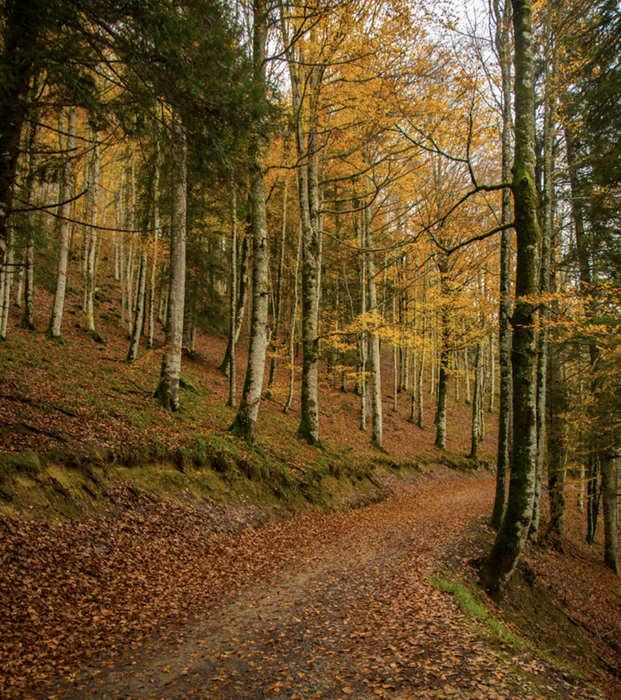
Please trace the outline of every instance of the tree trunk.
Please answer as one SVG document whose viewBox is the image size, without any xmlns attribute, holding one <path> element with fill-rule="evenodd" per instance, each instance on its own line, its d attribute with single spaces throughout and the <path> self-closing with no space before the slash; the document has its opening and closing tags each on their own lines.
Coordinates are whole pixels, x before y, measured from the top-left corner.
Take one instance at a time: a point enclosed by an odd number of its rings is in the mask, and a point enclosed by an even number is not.
<svg viewBox="0 0 621 700">
<path fill-rule="evenodd" d="M 482 388 L 482 361 L 483 345 L 481 340 L 477 344 L 474 375 L 474 393 L 472 405 L 471 444 L 471 448 L 469 458 L 475 461 L 478 459 L 478 447 L 481 437 L 481 409 L 480 411 Z"/>
<path fill-rule="evenodd" d="M 168 321 L 166 327 L 165 351 L 163 356 L 160 381 L 155 394 L 160 404 L 168 410 L 177 411 L 180 405 L 179 390 L 181 367 L 186 275 L 186 227 L 187 205 L 187 146 L 184 126 L 176 121 L 176 117 L 173 115 L 171 142 L 172 168 L 173 177 L 171 213 L 170 260 L 170 275 Z"/>
<path fill-rule="evenodd" d="M 370 334 L 371 356 L 372 402 L 373 427 L 372 442 L 377 447 L 381 448 L 383 444 L 383 418 L 381 398 L 381 364 L 379 336 L 376 327 Z M 375 259 L 373 249 L 372 215 L 370 207 L 365 207 L 365 216 L 366 244 L 368 251 L 369 310 L 373 317 L 372 323 L 375 327 L 379 321 L 379 311 L 377 299 Z"/>
<path fill-rule="evenodd" d="M 230 306 L 229 321 L 229 394 L 227 402 L 227 406 L 234 407 L 236 403 L 236 346 L 235 339 L 237 288 L 237 200 L 236 185 L 234 176 L 232 173 L 230 183 L 231 190 L 230 195 L 231 234 L 230 263 L 230 289 L 229 302 Z"/>
<path fill-rule="evenodd" d="M 511 229 L 505 229 L 501 235 L 500 258 L 500 290 L 498 347 L 500 372 L 500 385 L 496 474 L 496 491 L 490 526 L 497 530 L 500 526 L 505 511 L 507 494 L 507 480 L 509 475 L 512 414 L 511 328 L 510 324 L 511 306 L 510 292 L 511 284 Z M 511 137 L 512 133 L 510 45 L 511 4 L 508 0 L 504 0 L 502 11 L 497 0 L 493 5 L 496 18 L 496 29 L 495 42 L 502 73 L 502 100 L 503 106 L 502 143 L 502 182 L 509 182 L 511 177 Z M 511 222 L 511 192 L 504 188 L 502 195 L 502 224 Z"/>
<path fill-rule="evenodd" d="M 153 248 L 151 274 L 149 295 L 148 318 L 147 348 L 152 348 L 154 343 L 155 321 L 155 300 L 156 278 L 158 259 L 158 253 L 160 233 L 159 191 L 160 175 L 160 152 L 159 141 L 156 145 L 154 160 L 153 199 Z"/>
<path fill-rule="evenodd" d="M 276 354 L 279 349 L 279 340 L 282 310 L 282 294 L 283 280 L 284 260 L 286 233 L 287 211 L 288 179 L 285 180 L 283 199 L 283 207 L 281 227 L 281 233 L 279 245 L 279 252 L 277 278 L 276 293 L 276 304 L 274 329 L 271 340 L 272 342 L 272 354 L 268 382 L 268 397 L 269 399 L 274 382 L 276 363 Z"/>
<path fill-rule="evenodd" d="M 249 443 L 253 443 L 261 399 L 266 359 L 269 291 L 268 278 L 269 254 L 266 212 L 265 183 L 263 165 L 264 140 L 262 133 L 261 112 L 265 97 L 265 58 L 268 9 L 261 0 L 253 0 L 253 72 L 252 99 L 253 121 L 251 128 L 249 162 L 250 184 L 251 224 L 253 240 L 253 288 L 248 361 L 241 403 L 231 429 L 233 433 L 244 438 Z"/>
<path fill-rule="evenodd" d="M 58 199 L 61 203 L 58 209 L 59 221 L 58 225 L 59 237 L 59 256 L 55 294 L 48 332 L 48 338 L 59 339 L 61 335 L 61 331 L 67 280 L 69 244 L 69 223 L 66 219 L 69 214 L 71 205 L 69 203 L 61 204 L 71 198 L 73 179 L 73 164 L 75 144 L 76 112 L 75 107 L 69 109 L 69 115 L 67 120 L 66 109 L 62 111 L 59 120 L 59 150 L 65 153 L 65 160 L 60 175 Z M 66 131 L 66 137 L 62 134 Z"/>
<path fill-rule="evenodd" d="M 513 0 L 513 19 L 515 42 L 515 150 L 512 187 L 517 241 L 516 302 L 513 317 L 513 343 L 512 350 L 514 434 L 511 475 L 506 512 L 491 550 L 480 572 L 481 582 L 493 598 L 501 598 L 520 558 L 528 533 L 532 517 L 536 469 L 536 376 L 537 362 L 535 322 L 535 312 L 532 299 L 537 293 L 537 263 L 540 235 L 537 212 L 537 195 L 535 185 L 535 100 L 532 37 L 532 10 L 530 0 Z"/>
<path fill-rule="evenodd" d="M 242 244 L 239 278 L 239 285 L 236 284 L 237 292 L 237 300 L 235 308 L 234 322 L 229 329 L 229 337 L 226 351 L 222 362 L 218 369 L 228 376 L 230 371 L 230 365 L 232 349 L 238 342 L 244 317 L 248 297 L 249 281 L 250 245 L 250 238 L 244 235 L 242 239 Z M 237 255 L 237 250 L 235 250 L 235 255 Z"/>
<path fill-rule="evenodd" d="M 438 335 L 439 349 L 439 362 L 440 370 L 439 375 L 436 417 L 436 435 L 435 446 L 446 451 L 448 379 L 449 345 L 449 327 L 450 317 L 448 298 L 449 290 L 448 283 L 449 261 L 447 254 L 438 253 L 438 266 L 440 275 L 441 297 L 441 307 L 439 315 L 440 326 Z"/>
<path fill-rule="evenodd" d="M 135 309 L 135 315 L 131 339 L 127 357 L 125 362 L 132 365 L 136 360 L 139 348 L 140 338 L 144 321 L 144 315 L 146 296 L 146 284 L 148 261 L 146 243 L 143 243 L 143 251 L 141 257 L 141 261 L 139 275 L 137 303 Z"/>
<path fill-rule="evenodd" d="M 5 0 L 3 14 L 1 65 L 3 69 L 0 78 L 0 272 L 4 269 L 9 233 L 9 219 L 12 210 L 14 190 L 16 179 L 22 129 L 28 107 L 28 92 L 34 68 L 35 53 L 33 47 L 42 28 L 39 3 L 14 0 Z"/>
<path fill-rule="evenodd" d="M 618 537 L 618 457 L 613 450 L 608 450 L 602 460 L 602 483 L 603 505 L 605 536 L 605 548 L 604 557 L 605 565 L 618 576 L 619 572 Z"/>
<path fill-rule="evenodd" d="M 283 408 L 283 412 L 287 414 L 291 407 L 293 399 L 293 395 L 295 374 L 295 333 L 297 320 L 298 304 L 298 280 L 301 254 L 302 244 L 302 229 L 300 223 L 295 269 L 295 273 L 293 277 L 293 297 L 290 329 L 289 336 L 289 354 L 290 368 L 289 391 L 287 400 Z"/>
<path fill-rule="evenodd" d="M 95 329 L 94 304 L 95 282 L 95 259 L 98 235 L 96 229 L 89 227 L 85 235 L 84 301 L 83 310 L 86 317 L 88 330 L 94 333 Z M 99 171 L 100 167 L 99 156 L 99 146 L 98 135 L 93 130 L 93 146 L 88 165 L 88 195 L 87 204 L 88 208 L 87 219 L 91 224 L 97 225 L 97 214 L 99 191 Z"/>
</svg>

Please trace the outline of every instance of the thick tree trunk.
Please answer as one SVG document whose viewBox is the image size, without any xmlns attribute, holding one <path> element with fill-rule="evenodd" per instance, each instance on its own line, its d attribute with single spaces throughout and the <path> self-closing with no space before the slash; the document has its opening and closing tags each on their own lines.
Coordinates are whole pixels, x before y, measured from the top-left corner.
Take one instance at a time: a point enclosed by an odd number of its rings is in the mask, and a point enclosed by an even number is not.
<svg viewBox="0 0 621 700">
<path fill-rule="evenodd" d="M 515 152 L 512 183 L 517 241 L 516 302 L 513 317 L 513 344 L 512 348 L 514 433 L 512 463 L 507 509 L 491 550 L 480 572 L 481 582 L 493 598 L 501 598 L 519 560 L 531 525 L 536 473 L 536 376 L 537 362 L 535 322 L 535 311 L 531 299 L 537 292 L 537 265 L 540 234 L 537 211 L 537 197 L 535 185 L 535 97 L 532 40 L 532 9 L 530 0 L 513 0 L 513 18 L 515 41 Z"/>
<path fill-rule="evenodd" d="M 269 292 L 269 251 L 267 229 L 265 187 L 263 164 L 264 141 L 260 116 L 265 96 L 265 55 L 267 35 L 267 21 L 268 9 L 261 0 L 255 0 L 253 7 L 253 85 L 252 108 L 254 112 L 249 157 L 251 224 L 253 240 L 253 288 L 248 361 L 241 403 L 231 429 L 233 433 L 242 437 L 249 443 L 253 443 L 261 399 L 266 359 Z"/>
<path fill-rule="evenodd" d="M 163 356 L 160 380 L 156 393 L 156 397 L 161 405 L 168 410 L 177 411 L 180 405 L 179 390 L 181 367 L 186 275 L 186 228 L 187 206 L 187 148 L 185 128 L 176 122 L 172 124 L 171 151 L 174 177 L 172 191 L 170 257 L 170 275 L 168 321 L 166 327 L 165 351 Z"/>
<path fill-rule="evenodd" d="M 69 223 L 66 219 L 70 211 L 70 203 L 65 203 L 58 206 L 58 213 L 60 217 L 58 225 L 59 239 L 59 254 L 55 294 L 48 332 L 48 337 L 54 339 L 61 338 L 61 331 L 67 280 L 69 243 Z M 59 120 L 59 150 L 65 153 L 65 160 L 60 175 L 58 200 L 62 203 L 71 198 L 73 178 L 73 162 L 75 145 L 76 109 L 71 108 L 67 119 L 66 110 L 62 111 Z M 65 138 L 63 131 L 67 134 Z"/>
<path fill-rule="evenodd" d="M 507 481 L 509 472 L 512 416 L 511 330 L 510 324 L 511 306 L 510 292 L 511 282 L 511 229 L 505 229 L 501 235 L 500 260 L 500 291 L 498 348 L 499 354 L 500 380 L 496 488 L 491 524 L 497 530 L 500 526 L 506 505 Z M 493 3 L 496 17 L 496 32 L 495 41 L 502 73 L 503 117 L 502 136 L 502 182 L 509 182 L 511 177 L 511 137 L 512 133 L 510 45 L 511 3 L 505 0 L 501 10 L 498 2 Z M 502 224 L 510 222 L 512 217 L 510 190 L 504 189 L 502 196 Z"/>
</svg>

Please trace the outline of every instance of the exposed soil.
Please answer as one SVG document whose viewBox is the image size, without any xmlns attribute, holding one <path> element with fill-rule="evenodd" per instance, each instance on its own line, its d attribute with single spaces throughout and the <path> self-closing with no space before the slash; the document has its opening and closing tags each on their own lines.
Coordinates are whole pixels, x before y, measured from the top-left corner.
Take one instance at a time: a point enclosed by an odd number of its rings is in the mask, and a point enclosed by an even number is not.
<svg viewBox="0 0 621 700">
<path fill-rule="evenodd" d="M 151 545 L 154 513 L 143 507 L 143 538 L 138 529 L 131 532 L 143 557 L 126 554 L 124 577 L 128 586 L 137 586 L 132 569 L 150 559 L 150 570 L 163 569 L 159 586 L 152 582 L 142 590 L 143 604 L 156 628 L 141 637 L 128 621 L 125 632 L 112 629 L 112 620 L 132 613 L 109 594 L 107 605 L 111 608 L 109 634 L 84 624 L 78 650 L 65 666 L 63 683 L 54 682 L 55 671 L 39 681 L 30 673 L 29 688 L 16 683 L 4 688 L 10 695 L 43 698 L 112 698 L 139 699 L 227 698 L 392 698 L 586 698 L 603 697 L 571 674 L 525 650 L 495 641 L 486 628 L 467 617 L 451 595 L 431 586 L 429 576 L 464 544 L 471 521 L 489 511 L 495 485 L 491 478 L 473 478 L 443 472 L 432 480 L 412 477 L 413 483 L 383 502 L 343 513 L 305 515 L 241 529 L 237 534 L 213 535 L 203 548 L 203 562 L 188 564 L 188 548 L 183 545 L 184 523 L 176 522 L 177 537 L 158 539 L 159 550 Z M 175 600 L 176 615 L 156 603 L 169 595 Z"/>
</svg>

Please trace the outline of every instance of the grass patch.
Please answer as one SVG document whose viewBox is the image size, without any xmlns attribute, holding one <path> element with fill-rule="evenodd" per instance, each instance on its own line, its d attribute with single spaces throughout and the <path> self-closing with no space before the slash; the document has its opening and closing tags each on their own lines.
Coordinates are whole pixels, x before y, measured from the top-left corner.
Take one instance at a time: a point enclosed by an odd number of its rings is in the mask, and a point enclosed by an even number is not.
<svg viewBox="0 0 621 700">
<path fill-rule="evenodd" d="M 473 594 L 462 583 L 450 581 L 433 574 L 428 581 L 436 588 L 452 594 L 460 606 L 465 615 L 482 623 L 496 641 L 510 645 L 520 650 L 526 649 L 528 645 L 523 639 L 512 632 L 492 615 L 478 602 Z"/>
</svg>

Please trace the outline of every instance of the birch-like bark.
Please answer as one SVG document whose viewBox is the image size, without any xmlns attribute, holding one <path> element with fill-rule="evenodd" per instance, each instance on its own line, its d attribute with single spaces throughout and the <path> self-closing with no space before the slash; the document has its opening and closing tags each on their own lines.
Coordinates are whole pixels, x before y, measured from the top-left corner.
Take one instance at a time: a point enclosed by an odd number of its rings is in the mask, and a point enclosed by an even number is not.
<svg viewBox="0 0 621 700">
<path fill-rule="evenodd" d="M 88 331 L 95 332 L 94 304 L 95 282 L 95 260 L 98 236 L 97 229 L 89 227 L 85 234 L 84 302 L 83 308 L 87 321 Z M 97 133 L 93 131 L 93 146 L 88 165 L 88 187 L 87 204 L 88 208 L 87 219 L 89 223 L 96 225 L 98 217 L 99 180 L 100 171 L 99 148 L 99 142 Z"/>
<path fill-rule="evenodd" d="M 2 296 L 2 313 L 0 317 L 0 339 L 5 340 L 7 336 L 12 284 L 15 272 L 14 259 L 15 261 L 14 246 L 14 234 L 13 230 L 10 226 L 7 231 L 6 254 L 5 263 L 1 270 L 2 278 L 2 284 L 0 288 Z"/>
<path fill-rule="evenodd" d="M 272 347 L 272 354 L 268 382 L 268 399 L 273 386 L 276 367 L 276 353 L 278 349 L 281 322 L 282 306 L 282 294 L 283 280 L 284 260 L 286 233 L 287 213 L 288 181 L 286 178 L 284 187 L 281 232 L 279 244 L 279 251 L 277 277 L 276 292 L 275 322 L 271 339 Z"/>
<path fill-rule="evenodd" d="M 370 333 L 371 356 L 372 404 L 373 427 L 372 436 L 372 443 L 380 449 L 383 445 L 383 416 L 381 398 L 381 362 L 379 336 L 376 327 L 379 317 L 379 311 L 377 298 L 376 281 L 375 254 L 373 250 L 374 243 L 372 227 L 372 218 L 370 206 L 365 208 L 366 224 L 366 244 L 368 251 L 369 310 L 373 318 L 374 329 Z"/>
<path fill-rule="evenodd" d="M 268 279 L 269 249 L 268 245 L 263 157 L 265 146 L 260 115 L 265 98 L 265 62 L 268 8 L 262 0 L 254 0 L 253 9 L 253 75 L 252 98 L 253 122 L 251 128 L 249 156 L 251 223 L 253 242 L 253 292 L 248 361 L 241 403 L 231 429 L 236 434 L 244 438 L 247 442 L 252 443 L 254 439 L 261 398 L 266 359 L 269 292 Z"/>
<path fill-rule="evenodd" d="M 295 271 L 293 279 L 293 296 L 291 320 L 289 335 L 289 361 L 290 365 L 289 388 L 288 397 L 282 412 L 287 414 L 292 406 L 293 399 L 295 372 L 295 340 L 297 316 L 299 302 L 298 287 L 298 281 L 302 244 L 302 228 L 300 223 L 296 258 Z"/>
<path fill-rule="evenodd" d="M 68 117 L 65 109 L 62 110 L 59 119 L 59 150 L 65 153 L 65 160 L 60 175 L 59 192 L 58 199 L 62 204 L 58 208 L 59 222 L 58 226 L 59 238 L 59 256 L 55 294 L 48 332 L 48 336 L 53 339 L 60 338 L 62 325 L 67 280 L 69 241 L 69 222 L 66 220 L 70 211 L 70 204 L 65 201 L 71 198 L 73 178 L 73 168 L 75 145 L 76 111 L 74 107 L 69 109 Z M 62 135 L 66 132 L 66 136 Z"/>
<path fill-rule="evenodd" d="M 158 261 L 158 254 L 161 222 L 160 221 L 159 198 L 160 168 L 160 152 L 159 141 L 156 146 L 154 161 L 153 196 L 152 200 L 153 212 L 152 223 L 153 221 L 153 237 L 151 274 L 149 296 L 148 319 L 147 348 L 153 348 L 155 327 L 155 309 L 156 277 Z"/>
<path fill-rule="evenodd" d="M 512 348 L 514 432 L 511 475 L 506 512 L 491 550 L 480 572 L 481 581 L 492 597 L 500 599 L 517 565 L 527 538 L 533 513 L 536 469 L 536 380 L 537 360 L 534 304 L 531 300 L 537 292 L 538 273 L 537 266 L 540 234 L 537 211 L 537 195 L 535 185 L 535 82 L 532 41 L 533 41 L 531 0 L 513 0 L 513 19 L 515 42 L 515 153 L 512 171 L 512 190 L 514 199 L 515 227 L 517 240 L 516 301 L 513 316 L 513 343 Z"/>
<path fill-rule="evenodd" d="M 171 214 L 169 306 L 166 328 L 165 351 L 163 356 L 160 381 L 156 393 L 159 403 L 168 410 L 177 411 L 180 405 L 179 390 L 181 369 L 185 290 L 186 264 L 187 173 L 187 147 L 185 129 L 183 125 L 177 122 L 173 116 L 171 140 L 172 171 L 173 175 Z"/>
<path fill-rule="evenodd" d="M 133 364 L 136 360 L 139 348 L 140 338 L 144 321 L 144 316 L 146 296 L 146 285 L 148 261 L 148 255 L 146 245 L 143 241 L 143 250 L 141 256 L 137 299 L 135 307 L 135 315 L 133 324 L 130 344 L 126 361 L 129 364 Z"/>
</svg>

